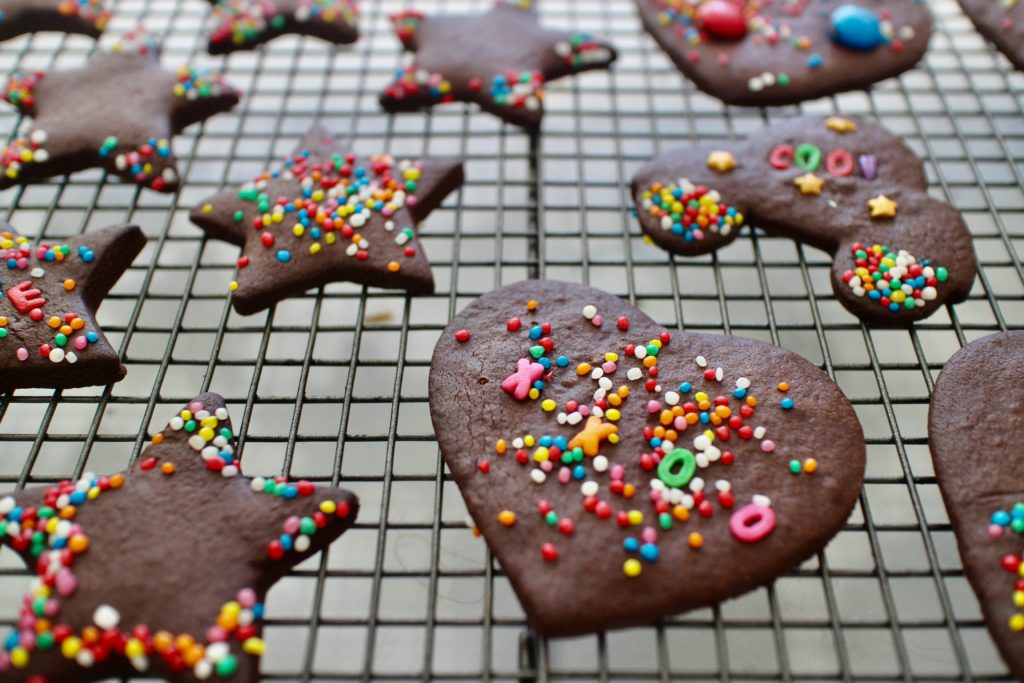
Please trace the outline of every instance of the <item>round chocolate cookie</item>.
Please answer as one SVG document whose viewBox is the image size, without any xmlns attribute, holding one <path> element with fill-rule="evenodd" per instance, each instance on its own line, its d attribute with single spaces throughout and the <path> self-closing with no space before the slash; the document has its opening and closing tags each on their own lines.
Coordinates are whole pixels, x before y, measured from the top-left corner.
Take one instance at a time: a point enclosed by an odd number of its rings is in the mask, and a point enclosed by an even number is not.
<svg viewBox="0 0 1024 683">
<path fill-rule="evenodd" d="M 860 0 L 856 3 L 841 4 L 830 0 L 802 0 L 795 2 L 762 2 L 758 0 L 636 0 L 642 23 L 684 75 L 704 91 L 729 104 L 750 106 L 791 104 L 849 90 L 861 89 L 887 78 L 894 77 L 914 66 L 925 52 L 933 24 L 926 4 L 917 0 Z"/>
<path fill-rule="evenodd" d="M 970 232 L 956 209 L 929 196 L 922 164 L 900 138 L 875 124 L 854 117 L 812 116 L 791 119 L 767 128 L 740 143 L 682 149 L 662 155 L 639 170 L 631 186 L 642 231 L 667 252 L 689 256 L 708 253 L 734 240 L 745 223 L 819 248 L 834 256 L 830 282 L 840 303 L 863 321 L 880 326 L 904 326 L 930 315 L 943 304 L 963 301 L 969 293 L 977 270 Z"/>
<path fill-rule="evenodd" d="M 935 384 L 929 410 L 929 441 L 936 477 L 952 524 L 967 579 L 977 595 L 989 631 L 1015 678 L 1024 680 L 1024 529 L 1024 456 L 1020 453 L 1024 437 L 1024 390 L 1020 381 L 1024 373 L 1024 331 L 1019 330 L 988 336 L 966 345 L 947 362 Z"/>
<path fill-rule="evenodd" d="M 820 369 L 789 351 L 751 339 L 667 331 L 617 296 L 576 284 L 531 279 L 491 292 L 467 307 L 444 331 L 433 353 L 429 383 L 431 416 L 443 454 L 477 526 L 503 567 L 534 628 L 544 636 L 563 636 L 649 623 L 671 614 L 715 603 L 768 582 L 822 549 L 845 522 L 859 494 L 865 466 L 864 436 L 850 403 Z"/>
</svg>

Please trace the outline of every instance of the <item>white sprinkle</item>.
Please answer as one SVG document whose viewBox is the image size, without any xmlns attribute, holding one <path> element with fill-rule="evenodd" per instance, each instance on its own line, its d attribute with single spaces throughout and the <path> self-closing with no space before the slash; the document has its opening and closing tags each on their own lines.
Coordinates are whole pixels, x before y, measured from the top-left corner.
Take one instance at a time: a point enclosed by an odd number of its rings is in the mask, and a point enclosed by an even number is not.
<svg viewBox="0 0 1024 683">
<path fill-rule="evenodd" d="M 567 414 L 564 412 L 559 412 L 556 418 L 558 424 L 563 425 L 567 422 Z"/>
<path fill-rule="evenodd" d="M 721 382 L 724 376 L 724 373 L 723 368 L 719 367 L 716 370 L 715 377 L 716 381 L 717 381 Z"/>
<path fill-rule="evenodd" d="M 94 656 L 92 651 L 86 648 L 82 648 L 75 658 L 76 663 L 83 668 L 91 668 L 95 661 Z"/>
<path fill-rule="evenodd" d="M 67 352 L 65 356 L 65 360 L 70 364 L 75 364 L 78 360 L 78 355 L 73 352 Z"/>
<path fill-rule="evenodd" d="M 250 485 L 251 489 L 255 492 L 260 492 L 262 491 L 266 481 L 264 477 L 257 476 L 251 480 Z"/>
<path fill-rule="evenodd" d="M 545 483 L 547 475 L 540 469 L 535 468 L 531 470 L 530 476 L 533 482 L 539 485 Z"/>
<path fill-rule="evenodd" d="M 706 359 L 701 354 L 694 359 L 696 363 L 699 367 L 703 368 L 707 367 L 708 363 Z"/>
<path fill-rule="evenodd" d="M 216 663 L 220 661 L 230 653 L 230 646 L 225 642 L 216 642 L 208 645 L 206 649 L 205 658 L 212 663 Z"/>
<path fill-rule="evenodd" d="M 220 457 L 220 452 L 218 448 L 214 446 L 205 446 L 201 451 L 201 456 L 204 461 L 209 461 Z"/>
<path fill-rule="evenodd" d="M 517 437 L 512 441 L 512 445 L 516 450 L 523 448 L 524 442 L 521 437 Z"/>
<path fill-rule="evenodd" d="M 596 481 L 588 480 L 581 485 L 581 491 L 582 495 L 586 497 L 590 497 L 594 496 L 598 493 L 599 489 L 599 485 Z"/>
<path fill-rule="evenodd" d="M 753 435 L 757 439 L 761 439 L 765 436 L 766 432 L 766 428 L 763 426 L 759 426 L 755 428 Z"/>
<path fill-rule="evenodd" d="M 138 654 L 129 658 L 130 663 L 136 671 L 141 672 L 147 671 L 149 667 L 149 660 L 144 654 Z"/>
<path fill-rule="evenodd" d="M 184 420 L 180 416 L 176 416 L 170 420 L 168 426 L 174 431 L 180 431 L 184 426 Z"/>
<path fill-rule="evenodd" d="M 674 391 L 670 391 L 665 393 L 665 402 L 669 405 L 674 406 L 678 404 L 680 400 L 680 395 Z"/>
<path fill-rule="evenodd" d="M 719 460 L 721 456 L 721 450 L 715 446 L 711 445 L 704 451 L 704 455 L 708 458 L 709 462 L 715 462 Z"/>
<path fill-rule="evenodd" d="M 681 499 L 678 504 L 682 505 L 685 509 L 689 510 L 693 508 L 695 503 L 694 498 L 689 494 L 684 493 Z"/>
<path fill-rule="evenodd" d="M 46 142 L 48 138 L 48 135 L 46 131 L 41 129 L 36 129 L 31 132 L 29 137 L 31 141 L 36 144 L 42 144 Z"/>
<path fill-rule="evenodd" d="M 665 483 L 659 479 L 651 479 L 649 484 L 651 489 L 658 491 L 665 491 L 667 487 Z"/>
<path fill-rule="evenodd" d="M 627 371 L 627 379 L 633 381 L 641 379 L 643 373 L 640 368 L 635 367 L 631 368 Z"/>
<path fill-rule="evenodd" d="M 214 438 L 212 444 L 218 448 L 221 448 L 227 446 L 228 442 L 226 438 L 221 435 L 219 435 Z"/>
<path fill-rule="evenodd" d="M 696 464 L 699 468 L 704 469 L 710 465 L 710 459 L 705 452 L 698 452 L 695 457 Z"/>
<path fill-rule="evenodd" d="M 109 605 L 104 604 L 96 608 L 93 615 L 93 622 L 101 629 L 105 631 L 116 629 L 120 622 L 120 614 L 116 609 Z"/>
<path fill-rule="evenodd" d="M 222 468 L 221 473 L 224 478 L 230 478 L 236 476 L 239 472 L 237 465 L 228 465 Z"/>
<path fill-rule="evenodd" d="M 691 491 L 696 492 L 701 491 L 705 488 L 705 483 L 703 479 L 699 477 L 694 477 L 689 483 L 689 487 Z"/>
<path fill-rule="evenodd" d="M 594 367 L 591 373 L 591 379 L 597 380 L 604 376 L 604 370 L 600 367 Z"/>
<path fill-rule="evenodd" d="M 568 424 L 572 425 L 576 425 L 582 421 L 582 414 L 577 411 L 575 411 L 567 416 L 567 420 Z"/>
<path fill-rule="evenodd" d="M 709 437 L 705 434 L 701 434 L 695 438 L 693 444 L 695 448 L 699 451 L 704 451 L 707 447 L 711 445 L 711 441 Z"/>
<path fill-rule="evenodd" d="M 597 314 L 597 310 L 595 306 L 587 304 L 583 309 L 583 315 L 586 319 L 590 320 L 594 318 Z"/>
<path fill-rule="evenodd" d="M 207 680 L 213 675 L 213 666 L 211 662 L 205 659 L 202 659 L 196 663 L 193 669 L 193 675 L 199 680 Z"/>
<path fill-rule="evenodd" d="M 600 418 L 604 416 L 604 412 L 603 411 L 600 407 L 596 406 L 595 405 L 591 412 L 593 416 L 598 417 Z"/>
<path fill-rule="evenodd" d="M 731 490 L 731 484 L 728 480 L 720 479 L 715 481 L 715 485 L 716 489 L 721 492 L 726 492 Z"/>
<path fill-rule="evenodd" d="M 310 549 L 311 542 L 310 537 L 304 534 L 298 536 L 295 540 L 293 546 L 295 550 L 300 553 L 305 552 Z"/>
<path fill-rule="evenodd" d="M 752 504 L 762 507 L 771 507 L 771 501 L 769 497 L 762 494 L 756 494 L 752 496 Z"/>
<path fill-rule="evenodd" d="M 606 391 L 611 391 L 613 388 L 613 382 L 607 377 L 601 377 L 599 380 L 599 386 Z"/>
<path fill-rule="evenodd" d="M 196 451 L 201 451 L 206 445 L 206 443 L 202 436 L 195 434 L 189 438 L 188 443 L 191 448 Z"/>
<path fill-rule="evenodd" d="M 65 358 L 65 353 L 63 349 L 59 348 L 55 348 L 50 351 L 48 358 L 53 363 L 58 363 L 62 362 Z"/>
<path fill-rule="evenodd" d="M 11 496 L 6 496 L 0 499 L 0 516 L 4 516 L 11 512 L 16 505 L 15 499 Z"/>
<path fill-rule="evenodd" d="M 641 360 L 647 356 L 647 351 L 645 346 L 639 344 L 635 347 L 634 354 L 635 357 Z"/>
<path fill-rule="evenodd" d="M 593 466 L 594 470 L 600 473 L 606 472 L 609 466 L 609 461 L 605 456 L 601 455 L 596 455 L 593 461 Z"/>
<path fill-rule="evenodd" d="M 39 278 L 44 277 L 45 273 L 44 269 L 38 267 L 31 270 L 30 275 L 34 278 Z"/>
<path fill-rule="evenodd" d="M 736 382 L 736 387 L 742 389 L 746 389 L 751 386 L 751 382 L 748 378 L 744 377 L 739 377 Z"/>
</svg>

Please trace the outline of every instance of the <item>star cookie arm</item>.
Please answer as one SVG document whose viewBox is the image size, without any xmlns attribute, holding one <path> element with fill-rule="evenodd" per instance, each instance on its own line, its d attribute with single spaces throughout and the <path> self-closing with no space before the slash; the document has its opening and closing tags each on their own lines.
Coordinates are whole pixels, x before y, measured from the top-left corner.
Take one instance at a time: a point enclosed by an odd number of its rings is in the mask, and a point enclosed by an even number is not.
<svg viewBox="0 0 1024 683">
<path fill-rule="evenodd" d="M 423 161 L 417 188 L 415 195 L 416 203 L 410 206 L 409 210 L 415 222 L 419 222 L 441 205 L 444 199 L 464 183 L 464 168 L 461 161 L 453 159 L 429 159 Z"/>
<path fill-rule="evenodd" d="M 273 3 L 248 0 L 217 0 L 212 13 L 213 28 L 208 46 L 211 54 L 225 54 L 236 50 L 251 49 L 283 34 L 309 35 L 336 44 L 352 43 L 358 39 L 358 11 L 354 0 L 279 0 Z"/>
<path fill-rule="evenodd" d="M 11 75 L 7 82 L 4 93 L 4 99 L 19 110 L 23 115 L 35 116 L 35 88 L 45 77 L 45 71 L 38 70 L 31 72 L 17 72 Z"/>
<path fill-rule="evenodd" d="M 180 131 L 192 124 L 206 119 L 216 114 L 229 111 L 240 102 L 241 93 L 225 81 L 222 74 L 205 69 L 182 66 L 176 72 L 177 79 L 172 88 L 173 95 L 172 114 L 172 127 L 175 132 Z"/>
<path fill-rule="evenodd" d="M 111 15 L 110 3 L 105 0 L 87 0 L 86 2 L 57 0 L 7 0 L 0 3 L 0 10 L 4 14 L 0 22 L 0 41 L 5 41 L 23 34 L 39 31 L 52 31 L 86 35 L 97 39 L 104 30 Z"/>
<path fill-rule="evenodd" d="M 76 283 L 76 289 L 80 286 L 83 300 L 88 308 L 95 310 L 145 246 L 147 242 L 146 236 L 138 226 L 123 224 L 102 229 L 71 238 L 66 242 L 72 252 L 78 254 L 80 258 L 89 258 L 90 267 Z"/>
</svg>

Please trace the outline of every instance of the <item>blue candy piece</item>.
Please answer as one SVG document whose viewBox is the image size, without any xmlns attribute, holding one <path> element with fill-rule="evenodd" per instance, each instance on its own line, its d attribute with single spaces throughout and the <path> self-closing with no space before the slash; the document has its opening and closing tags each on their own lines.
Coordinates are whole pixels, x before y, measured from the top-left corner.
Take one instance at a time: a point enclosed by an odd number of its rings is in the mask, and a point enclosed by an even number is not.
<svg viewBox="0 0 1024 683">
<path fill-rule="evenodd" d="M 624 540 L 623 545 L 624 549 L 628 552 L 636 552 L 639 548 L 639 543 L 637 539 L 632 537 L 629 537 Z"/>
<path fill-rule="evenodd" d="M 881 31 L 881 21 L 875 13 L 864 7 L 857 5 L 846 4 L 836 8 L 830 15 L 830 36 L 836 44 L 855 50 L 863 51 L 872 50 L 887 41 Z"/>
<path fill-rule="evenodd" d="M 1009 525 L 1011 519 L 1010 514 L 1003 510 L 999 510 L 992 514 L 991 519 L 992 523 L 1000 526 L 1004 527 Z"/>
<path fill-rule="evenodd" d="M 643 559 L 649 562 L 656 562 L 659 556 L 659 551 L 657 545 L 646 543 L 640 547 L 640 553 Z"/>
</svg>

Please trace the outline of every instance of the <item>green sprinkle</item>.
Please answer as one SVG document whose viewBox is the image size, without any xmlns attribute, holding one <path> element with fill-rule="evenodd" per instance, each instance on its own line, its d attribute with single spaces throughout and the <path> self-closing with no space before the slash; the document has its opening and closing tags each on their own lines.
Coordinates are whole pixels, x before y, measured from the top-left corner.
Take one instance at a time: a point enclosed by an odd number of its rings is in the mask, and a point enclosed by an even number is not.
<svg viewBox="0 0 1024 683">
<path fill-rule="evenodd" d="M 789 470 L 794 474 L 799 474 L 802 470 L 802 466 L 799 460 L 794 459 L 789 462 Z"/>
<path fill-rule="evenodd" d="M 938 267 L 936 270 L 936 277 L 939 282 L 944 282 L 948 280 L 949 275 L 948 270 L 944 267 Z"/>
<path fill-rule="evenodd" d="M 300 522 L 299 529 L 301 533 L 307 535 L 313 535 L 316 531 L 316 524 L 312 518 L 308 517 L 303 517 Z"/>
<path fill-rule="evenodd" d="M 530 354 L 536 359 L 538 359 L 545 354 L 545 350 L 543 346 L 536 345 L 529 349 Z"/>
</svg>

